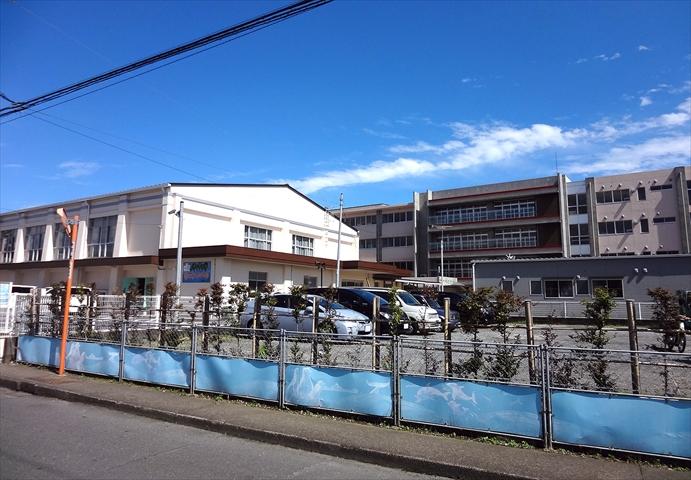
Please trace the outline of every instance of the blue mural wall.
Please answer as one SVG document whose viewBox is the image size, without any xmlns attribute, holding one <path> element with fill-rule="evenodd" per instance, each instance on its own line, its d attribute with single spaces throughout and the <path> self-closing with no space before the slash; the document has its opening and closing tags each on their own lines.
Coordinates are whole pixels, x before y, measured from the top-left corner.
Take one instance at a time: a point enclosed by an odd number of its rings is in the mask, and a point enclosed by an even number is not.
<svg viewBox="0 0 691 480">
<path fill-rule="evenodd" d="M 173 386 L 190 387 L 190 370 L 191 354 L 186 352 L 169 351 L 126 346 L 124 358 L 124 379 Z"/>
<path fill-rule="evenodd" d="M 119 365 L 119 346 L 115 345 L 67 340 L 65 368 L 69 370 L 117 377 Z M 18 339 L 18 361 L 57 367 L 59 362 L 60 344 L 60 338 L 54 338 L 23 336 Z"/>
<path fill-rule="evenodd" d="M 58 359 L 60 351 L 60 339 L 34 336 L 19 336 L 18 342 L 17 360 L 23 362 L 34 364 L 49 366 L 58 366 Z"/>
<path fill-rule="evenodd" d="M 197 354 L 196 359 L 195 389 L 221 393 L 226 393 L 237 396 L 243 396 L 272 401 L 278 401 L 279 366 L 275 363 L 259 360 L 252 360 L 236 358 L 231 358 Z"/>
<path fill-rule="evenodd" d="M 540 438 L 542 434 L 540 389 L 536 387 L 472 382 L 470 381 L 401 375 L 401 418 L 406 420 L 478 430 L 482 430 Z"/>
<path fill-rule="evenodd" d="M 582 392 L 552 391 L 553 435 L 554 441 L 667 455 L 691 458 L 691 400 L 673 400 Z"/>
<path fill-rule="evenodd" d="M 303 365 L 286 365 L 286 374 L 285 402 L 295 405 L 386 417 L 392 416 L 392 379 L 389 373 L 358 371 L 339 368 L 302 366 Z"/>
</svg>

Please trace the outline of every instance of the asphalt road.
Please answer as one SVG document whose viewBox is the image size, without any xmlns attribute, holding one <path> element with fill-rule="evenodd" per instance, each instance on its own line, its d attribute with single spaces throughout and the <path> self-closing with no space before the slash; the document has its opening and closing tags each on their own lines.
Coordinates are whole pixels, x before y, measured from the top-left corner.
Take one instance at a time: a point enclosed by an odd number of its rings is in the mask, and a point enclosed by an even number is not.
<svg viewBox="0 0 691 480">
<path fill-rule="evenodd" d="M 90 406 L 0 389 L 0 479 L 138 479 L 190 479 L 194 478 L 277 479 L 429 479 L 436 478 L 274 445 L 265 444 Z"/>
</svg>

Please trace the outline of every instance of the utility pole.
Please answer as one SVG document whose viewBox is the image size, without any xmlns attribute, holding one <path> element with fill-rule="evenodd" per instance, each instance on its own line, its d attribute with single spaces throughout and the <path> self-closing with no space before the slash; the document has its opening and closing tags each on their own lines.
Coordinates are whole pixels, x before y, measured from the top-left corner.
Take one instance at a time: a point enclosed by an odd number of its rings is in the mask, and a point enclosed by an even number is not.
<svg viewBox="0 0 691 480">
<path fill-rule="evenodd" d="M 74 260 L 76 248 L 76 243 L 78 230 L 79 216 L 75 215 L 72 219 L 68 219 L 66 214 L 63 208 L 59 208 L 55 211 L 60 217 L 62 223 L 66 233 L 70 237 L 71 243 L 71 247 L 68 266 L 68 275 L 66 285 L 66 289 L 63 308 L 64 310 L 61 337 L 61 342 L 58 375 L 64 375 L 66 352 L 66 344 L 69 328 L 69 313 L 71 301 L 71 292 L 74 268 Z"/>
<path fill-rule="evenodd" d="M 336 283 L 337 288 L 341 286 L 340 273 L 340 266 L 341 262 L 340 258 L 341 242 L 342 216 L 343 212 L 343 194 L 341 192 L 339 202 L 340 202 L 339 211 L 340 209 L 339 218 L 338 232 L 337 255 Z"/>
<path fill-rule="evenodd" d="M 176 269 L 176 283 L 178 290 L 178 296 L 180 293 L 182 282 L 182 242 L 183 224 L 184 202 L 182 199 L 179 203 L 179 207 L 176 211 L 175 209 L 169 211 L 168 214 L 172 214 L 178 217 L 178 235 L 177 246 Z"/>
</svg>

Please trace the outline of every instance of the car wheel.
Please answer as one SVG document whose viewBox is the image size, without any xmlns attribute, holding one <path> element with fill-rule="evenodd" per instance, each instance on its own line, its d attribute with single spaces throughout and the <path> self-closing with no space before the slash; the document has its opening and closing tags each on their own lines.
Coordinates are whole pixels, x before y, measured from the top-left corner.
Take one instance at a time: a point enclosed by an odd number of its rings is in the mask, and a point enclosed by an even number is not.
<svg viewBox="0 0 691 480">
<path fill-rule="evenodd" d="M 680 336 L 679 342 L 677 345 L 677 349 L 679 353 L 683 353 L 685 351 L 686 345 L 686 337 L 684 333 L 681 333 Z"/>
</svg>

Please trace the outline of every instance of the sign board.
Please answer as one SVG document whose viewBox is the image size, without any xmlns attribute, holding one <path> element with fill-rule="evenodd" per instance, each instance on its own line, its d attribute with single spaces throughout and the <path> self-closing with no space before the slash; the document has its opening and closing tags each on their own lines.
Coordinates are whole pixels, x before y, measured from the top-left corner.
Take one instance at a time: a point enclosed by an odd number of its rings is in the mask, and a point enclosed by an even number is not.
<svg viewBox="0 0 691 480">
<path fill-rule="evenodd" d="M 182 283 L 211 283 L 211 261 L 203 261 L 201 262 L 183 262 L 182 275 Z"/>
<path fill-rule="evenodd" d="M 0 306 L 9 306 L 10 295 L 12 290 L 12 282 L 0 282 Z"/>
</svg>

